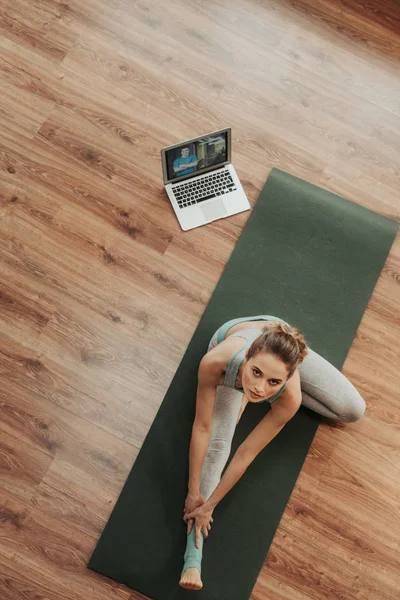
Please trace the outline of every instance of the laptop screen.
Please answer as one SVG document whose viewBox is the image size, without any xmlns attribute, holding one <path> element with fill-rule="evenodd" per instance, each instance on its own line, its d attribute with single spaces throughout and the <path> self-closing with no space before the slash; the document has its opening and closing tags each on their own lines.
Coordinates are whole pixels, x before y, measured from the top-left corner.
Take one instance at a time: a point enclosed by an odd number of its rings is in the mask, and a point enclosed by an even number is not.
<svg viewBox="0 0 400 600">
<path fill-rule="evenodd" d="M 229 141 L 228 136 L 228 130 L 204 136 L 167 150 L 165 155 L 167 174 L 168 180 L 178 180 L 179 178 L 198 173 L 206 169 L 224 164 L 228 161 L 228 145 Z"/>
</svg>

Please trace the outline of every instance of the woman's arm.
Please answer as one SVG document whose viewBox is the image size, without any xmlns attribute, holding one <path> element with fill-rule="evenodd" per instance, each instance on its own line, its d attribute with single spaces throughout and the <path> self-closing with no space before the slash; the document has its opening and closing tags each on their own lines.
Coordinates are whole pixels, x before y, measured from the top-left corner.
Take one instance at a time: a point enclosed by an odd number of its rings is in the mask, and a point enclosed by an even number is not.
<svg viewBox="0 0 400 600">
<path fill-rule="evenodd" d="M 193 511 L 187 514 L 186 519 L 195 519 L 196 537 L 196 547 L 200 548 L 200 537 L 202 532 L 205 537 L 208 537 L 213 511 L 216 506 L 232 488 L 240 478 L 257 455 L 277 434 L 283 427 L 287 421 L 282 422 L 281 418 L 277 417 L 279 411 L 272 412 L 272 407 L 270 411 L 250 434 L 236 452 L 221 480 L 212 495 L 208 500 Z M 191 530 L 191 524 L 188 528 L 188 534 Z"/>
<path fill-rule="evenodd" d="M 273 404 L 269 412 L 246 438 L 236 452 L 218 485 L 204 506 L 212 511 L 215 507 L 232 488 L 240 478 L 254 459 L 265 447 L 281 430 L 288 421 L 294 416 L 301 404 L 301 395 L 300 400 L 287 394 L 284 399 L 282 393 L 281 401 Z"/>
</svg>

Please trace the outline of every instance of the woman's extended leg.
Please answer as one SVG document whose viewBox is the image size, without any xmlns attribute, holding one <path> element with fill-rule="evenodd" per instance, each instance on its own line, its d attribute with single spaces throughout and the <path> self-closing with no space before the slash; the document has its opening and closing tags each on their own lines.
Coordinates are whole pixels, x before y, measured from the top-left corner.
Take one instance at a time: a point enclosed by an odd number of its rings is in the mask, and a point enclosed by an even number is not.
<svg viewBox="0 0 400 600">
<path fill-rule="evenodd" d="M 308 354 L 304 360 L 299 366 L 302 394 L 302 402 L 305 406 L 322 415 L 331 419 L 349 422 L 354 422 L 362 417 L 366 408 L 365 402 L 357 390 L 343 374 L 324 358 L 308 347 Z"/>
<path fill-rule="evenodd" d="M 205 500 L 210 497 L 220 481 L 221 475 L 229 456 L 233 437 L 244 394 L 231 388 L 218 386 L 213 417 L 213 426 L 202 470 L 200 484 L 200 491 Z M 202 551 L 204 538 L 201 533 L 200 548 L 196 549 L 195 540 L 195 527 L 193 527 L 187 539 L 187 545 L 184 557 L 184 565 L 182 574 L 189 568 L 196 568 L 201 572 Z"/>
</svg>

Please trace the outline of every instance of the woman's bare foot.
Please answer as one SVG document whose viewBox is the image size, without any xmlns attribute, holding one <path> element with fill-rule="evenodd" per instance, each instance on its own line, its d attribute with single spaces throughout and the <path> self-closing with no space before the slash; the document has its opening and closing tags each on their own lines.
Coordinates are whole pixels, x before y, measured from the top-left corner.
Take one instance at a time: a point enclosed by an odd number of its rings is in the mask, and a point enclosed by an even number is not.
<svg viewBox="0 0 400 600">
<path fill-rule="evenodd" d="M 187 568 L 182 575 L 179 585 L 184 588 L 190 590 L 200 590 L 203 586 L 199 570 L 196 568 Z"/>
</svg>

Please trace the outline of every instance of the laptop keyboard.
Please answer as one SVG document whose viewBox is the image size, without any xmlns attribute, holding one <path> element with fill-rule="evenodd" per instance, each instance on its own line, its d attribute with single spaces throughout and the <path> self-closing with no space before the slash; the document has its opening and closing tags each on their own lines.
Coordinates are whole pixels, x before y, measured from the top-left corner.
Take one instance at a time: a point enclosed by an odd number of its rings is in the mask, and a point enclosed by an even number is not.
<svg viewBox="0 0 400 600">
<path fill-rule="evenodd" d="M 228 170 L 221 170 L 210 174 L 204 177 L 195 180 L 191 180 L 186 183 L 173 187 L 174 194 L 180 208 L 183 208 L 202 201 L 208 200 L 215 197 L 224 195 L 236 190 L 236 186 Z"/>
</svg>

